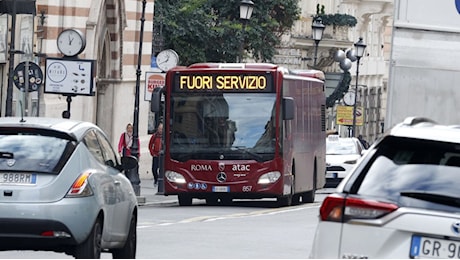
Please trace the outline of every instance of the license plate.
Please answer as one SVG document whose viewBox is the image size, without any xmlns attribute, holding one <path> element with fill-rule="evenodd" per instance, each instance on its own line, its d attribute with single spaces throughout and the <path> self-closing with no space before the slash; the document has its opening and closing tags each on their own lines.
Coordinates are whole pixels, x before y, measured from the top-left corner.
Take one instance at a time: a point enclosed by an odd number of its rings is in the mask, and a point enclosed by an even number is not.
<svg viewBox="0 0 460 260">
<path fill-rule="evenodd" d="M 229 192 L 230 190 L 228 186 L 213 186 L 212 190 L 214 191 L 212 192 Z"/>
<path fill-rule="evenodd" d="M 36 184 L 37 178 L 36 174 L 28 173 L 0 173 L 0 184 L 14 184 L 21 185 Z"/>
<path fill-rule="evenodd" d="M 434 238 L 429 237 L 417 236 L 412 236 L 411 247 L 410 252 L 410 256 L 414 258 L 428 258 L 451 259 L 460 259 L 460 242 L 451 240 Z"/>
</svg>

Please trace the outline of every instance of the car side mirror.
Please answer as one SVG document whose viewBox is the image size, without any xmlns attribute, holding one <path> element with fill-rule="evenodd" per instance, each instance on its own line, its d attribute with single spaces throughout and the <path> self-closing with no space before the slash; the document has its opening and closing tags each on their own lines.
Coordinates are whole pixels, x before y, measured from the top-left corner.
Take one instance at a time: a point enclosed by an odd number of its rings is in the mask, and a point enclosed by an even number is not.
<svg viewBox="0 0 460 260">
<path fill-rule="evenodd" d="M 122 169 L 126 171 L 126 170 L 130 170 L 136 168 L 138 165 L 138 159 L 136 157 L 132 156 L 123 156 L 121 159 Z"/>
</svg>

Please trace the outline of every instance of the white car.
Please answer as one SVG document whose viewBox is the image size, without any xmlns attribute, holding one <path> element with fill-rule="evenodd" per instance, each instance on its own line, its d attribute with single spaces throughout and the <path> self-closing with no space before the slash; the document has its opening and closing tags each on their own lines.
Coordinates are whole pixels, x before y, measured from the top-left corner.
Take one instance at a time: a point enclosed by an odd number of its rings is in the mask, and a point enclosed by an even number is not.
<svg viewBox="0 0 460 260">
<path fill-rule="evenodd" d="M 313 242 L 310 258 L 363 258 L 376 259 L 391 258 L 395 259 L 412 258 L 460 258 L 460 126 L 441 126 L 430 120 L 422 118 L 408 118 L 371 146 L 351 173 L 340 183 L 335 192 L 324 199 L 319 211 L 319 221 Z"/>
<path fill-rule="evenodd" d="M 361 143 L 357 138 L 342 138 L 337 135 L 329 135 L 326 139 L 326 183 L 325 187 L 336 187 L 350 172 L 360 158 L 362 154 L 365 149 Z"/>
</svg>

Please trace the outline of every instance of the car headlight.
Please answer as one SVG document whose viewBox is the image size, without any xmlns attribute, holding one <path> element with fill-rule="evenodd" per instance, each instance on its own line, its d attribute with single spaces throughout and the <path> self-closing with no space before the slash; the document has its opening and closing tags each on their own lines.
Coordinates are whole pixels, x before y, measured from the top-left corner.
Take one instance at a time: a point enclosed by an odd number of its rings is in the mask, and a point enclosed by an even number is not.
<svg viewBox="0 0 460 260">
<path fill-rule="evenodd" d="M 275 182 L 280 178 L 281 174 L 280 172 L 277 171 L 271 172 L 266 173 L 259 177 L 258 184 L 270 184 Z"/>
<path fill-rule="evenodd" d="M 165 176 L 169 182 L 178 183 L 182 184 L 186 183 L 186 181 L 183 175 L 173 171 L 166 171 L 165 174 Z"/>
</svg>

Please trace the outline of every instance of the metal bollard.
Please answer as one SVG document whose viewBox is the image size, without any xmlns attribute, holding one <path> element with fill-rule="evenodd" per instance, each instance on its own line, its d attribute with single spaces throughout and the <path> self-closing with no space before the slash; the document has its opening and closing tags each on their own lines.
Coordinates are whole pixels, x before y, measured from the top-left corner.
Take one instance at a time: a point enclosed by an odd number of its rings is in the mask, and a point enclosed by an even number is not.
<svg viewBox="0 0 460 260">
<path fill-rule="evenodd" d="M 159 195 L 163 195 L 164 193 L 164 153 L 162 149 L 159 153 L 159 166 L 158 183 L 158 190 L 157 194 Z"/>
<path fill-rule="evenodd" d="M 128 170 L 126 174 L 131 183 L 134 190 L 136 196 L 140 196 L 140 181 L 141 183 L 139 176 L 139 166 L 137 166 L 137 167 L 130 170 Z"/>
</svg>

